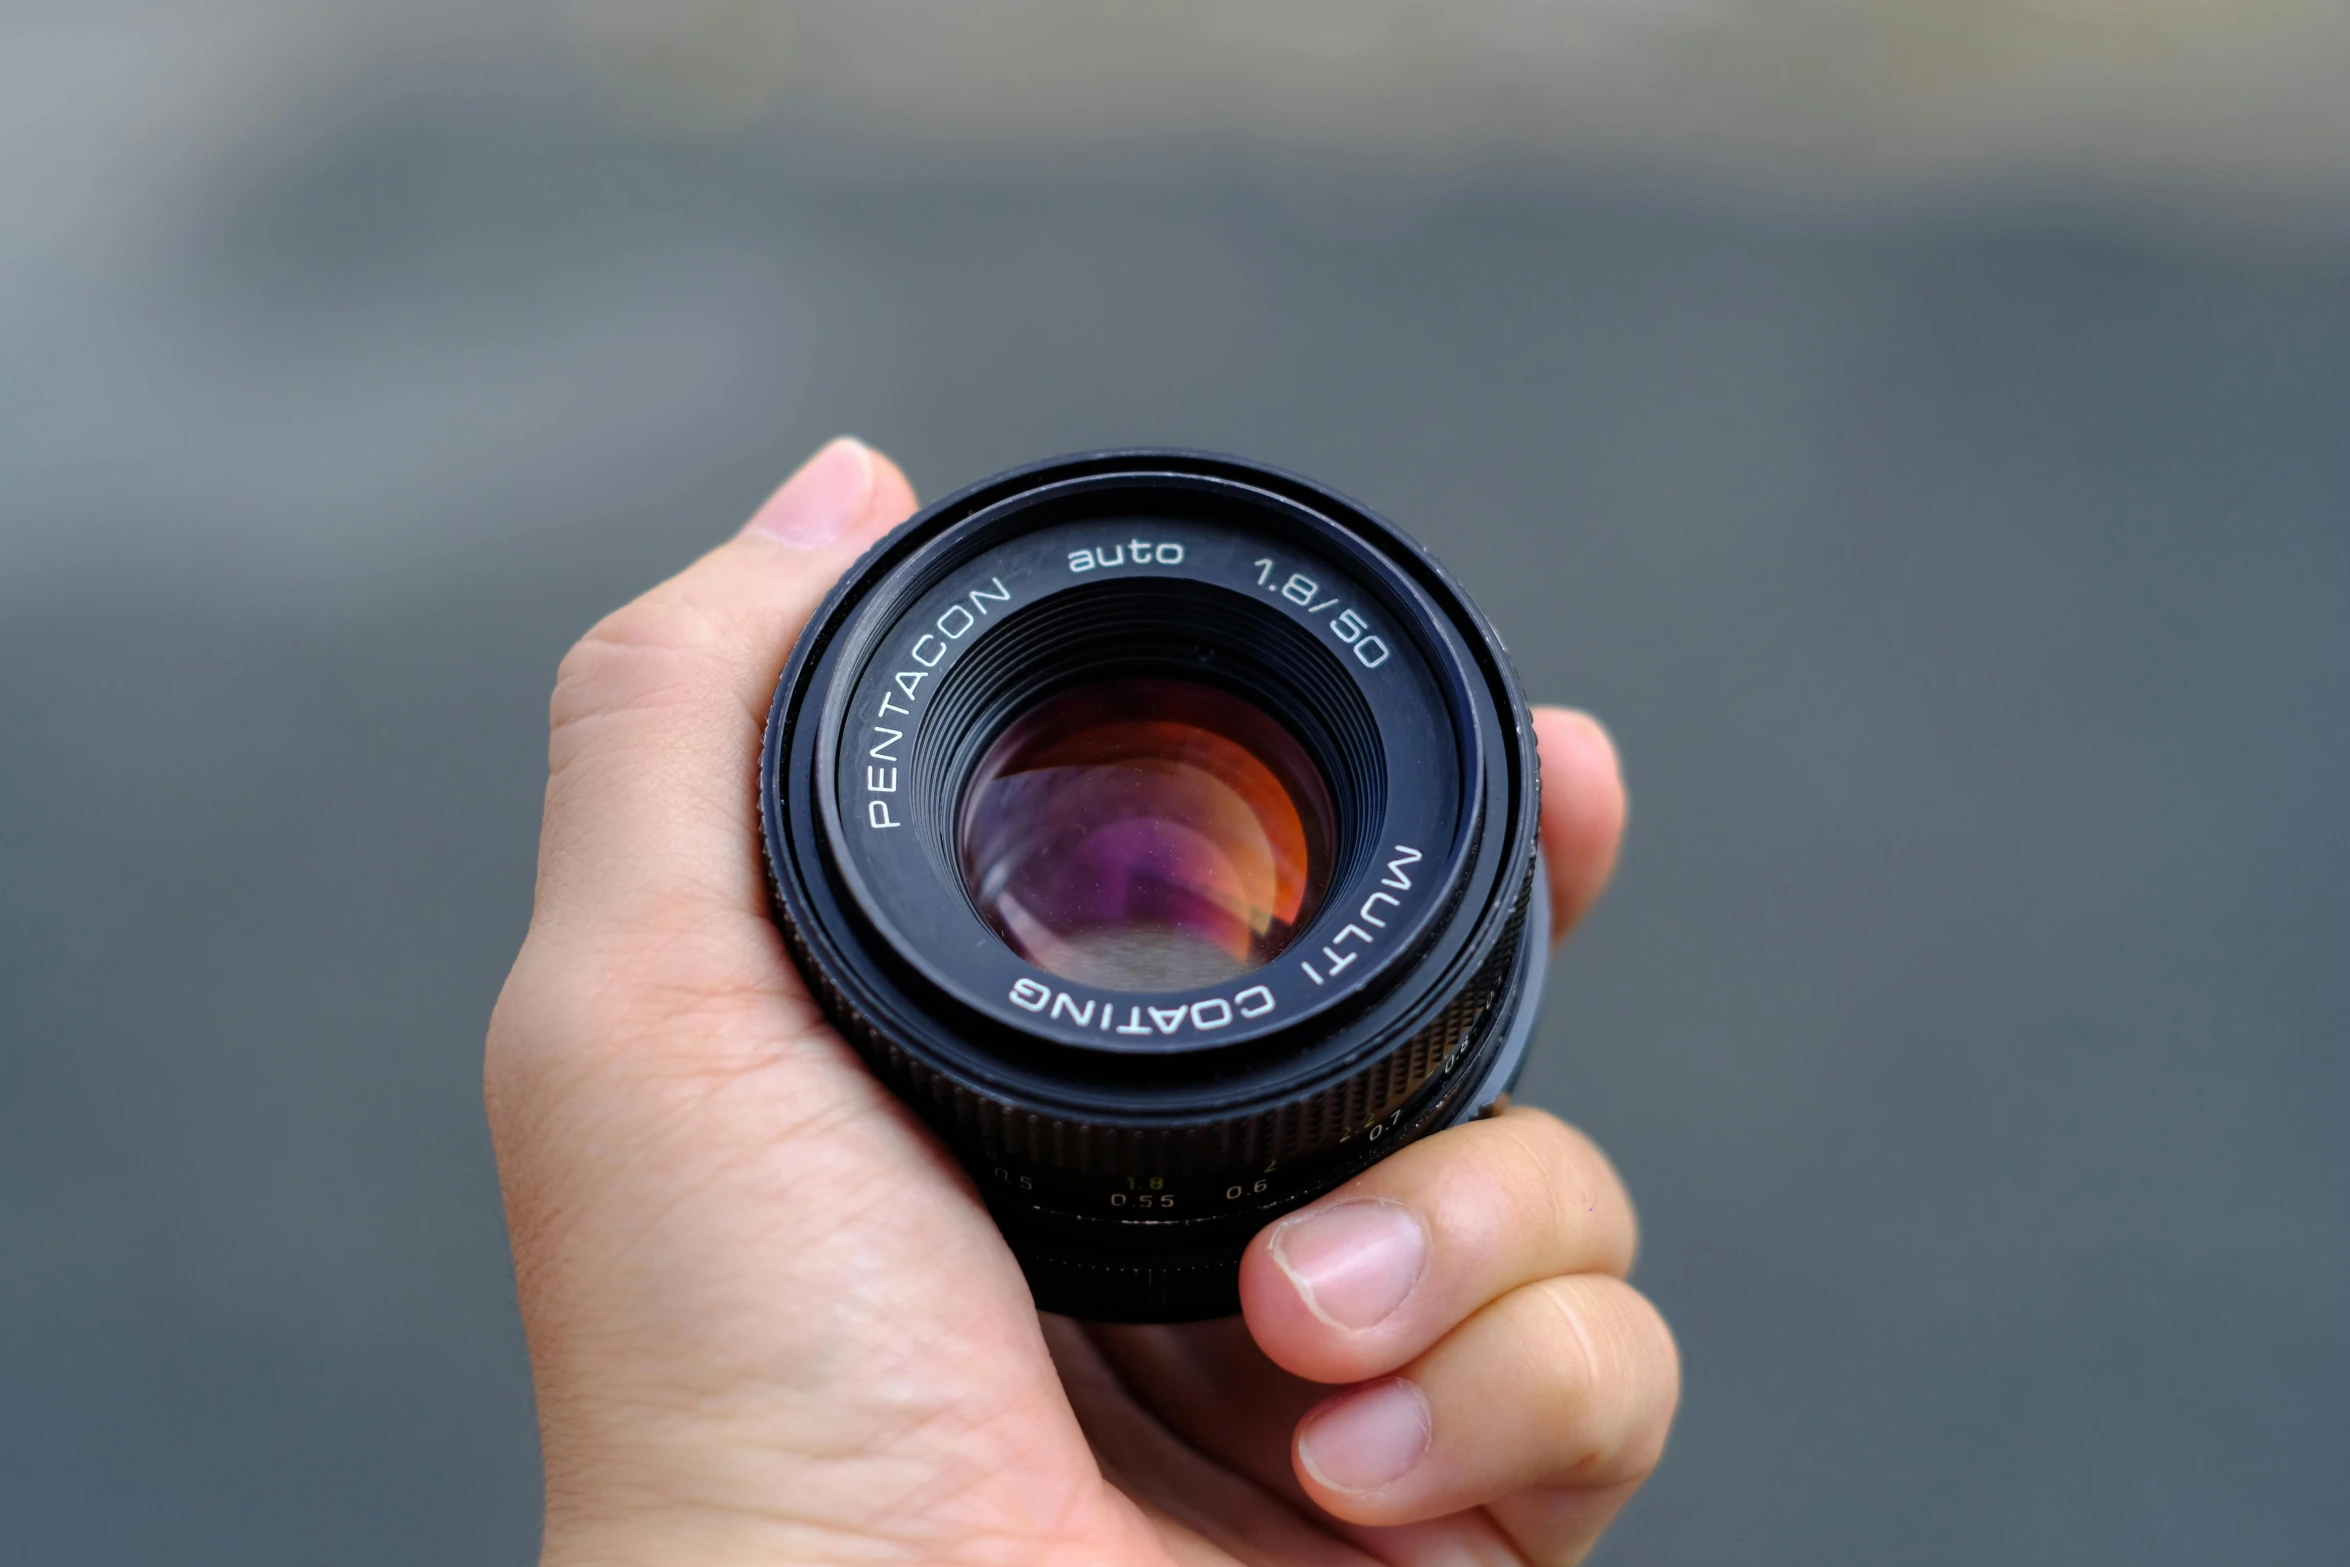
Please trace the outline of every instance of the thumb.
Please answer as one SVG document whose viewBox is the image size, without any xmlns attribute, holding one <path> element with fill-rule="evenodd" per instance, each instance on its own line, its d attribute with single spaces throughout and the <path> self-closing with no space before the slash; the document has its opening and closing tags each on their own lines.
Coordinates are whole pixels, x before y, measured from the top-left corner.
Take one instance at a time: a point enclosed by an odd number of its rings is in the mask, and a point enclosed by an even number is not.
<svg viewBox="0 0 2350 1567">
<path fill-rule="evenodd" d="M 811 613 L 844 569 L 916 506 L 913 490 L 894 462 L 851 437 L 827 444 L 774 493 L 734 538 L 593 627 L 562 661 L 552 702 L 549 774 L 533 927 L 612 937 L 691 929 L 764 904 L 755 851 L 748 851 L 752 783 L 766 709 L 783 663 Z"/>
</svg>

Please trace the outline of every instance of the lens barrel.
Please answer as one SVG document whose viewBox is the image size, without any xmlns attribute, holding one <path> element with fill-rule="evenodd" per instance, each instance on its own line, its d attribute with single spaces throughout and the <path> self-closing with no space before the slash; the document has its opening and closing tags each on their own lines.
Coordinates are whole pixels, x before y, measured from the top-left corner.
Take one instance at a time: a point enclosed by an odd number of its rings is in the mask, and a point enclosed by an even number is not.
<svg viewBox="0 0 2350 1567">
<path fill-rule="evenodd" d="M 1103 1320 L 1178 1321 L 1236 1312 L 1238 1257 L 1255 1231 L 1417 1137 L 1485 1111 L 1505 1094 L 1522 1060 L 1541 984 L 1549 921 L 1537 874 L 1538 769 L 1528 713 L 1503 645 L 1457 585 L 1414 541 L 1365 508 L 1302 478 L 1235 458 L 1160 449 L 1068 457 L 997 476 L 930 507 L 880 541 L 836 586 L 794 648 L 769 713 L 758 790 L 775 917 L 821 1006 L 879 1076 L 915 1108 L 967 1168 L 1046 1310 Z"/>
</svg>

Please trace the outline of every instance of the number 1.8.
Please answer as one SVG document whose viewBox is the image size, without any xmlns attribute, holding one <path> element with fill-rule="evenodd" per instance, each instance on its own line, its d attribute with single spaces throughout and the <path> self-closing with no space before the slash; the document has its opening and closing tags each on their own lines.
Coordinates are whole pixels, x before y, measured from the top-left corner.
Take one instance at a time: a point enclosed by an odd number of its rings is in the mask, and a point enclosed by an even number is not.
<svg viewBox="0 0 2350 1567">
<path fill-rule="evenodd" d="M 1368 627 L 1362 616 L 1352 609 L 1345 609 L 1329 625 L 1329 630 L 1341 641 L 1351 647 L 1358 660 L 1367 668 L 1376 668 L 1387 660 L 1390 650 L 1380 637 L 1364 635 Z M 1293 572 L 1277 587 L 1271 578 L 1276 565 L 1270 558 L 1254 561 L 1259 568 L 1259 584 L 1318 616 L 1341 602 L 1336 595 L 1317 604 L 1318 583 L 1302 574 Z"/>
</svg>

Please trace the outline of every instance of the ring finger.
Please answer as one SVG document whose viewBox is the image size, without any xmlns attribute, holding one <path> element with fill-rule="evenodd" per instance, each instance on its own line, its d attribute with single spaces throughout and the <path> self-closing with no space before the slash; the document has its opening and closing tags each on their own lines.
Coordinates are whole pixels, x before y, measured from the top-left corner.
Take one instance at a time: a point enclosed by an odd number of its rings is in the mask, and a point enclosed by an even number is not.
<svg viewBox="0 0 2350 1567">
<path fill-rule="evenodd" d="M 1646 1475 L 1660 1456 L 1680 1387 L 1677 1351 L 1661 1317 L 1644 1297 L 1617 1279 L 1586 1274 L 1522 1285 L 1484 1308 L 1399 1372 L 1349 1390 L 1323 1403 L 1299 1422 L 1293 1455 L 1298 1479 L 1313 1500 L 1336 1516 L 1359 1524 L 1386 1525 L 1437 1517 L 1528 1491 L 1554 1489 L 1600 1497 L 1626 1490 Z"/>
</svg>

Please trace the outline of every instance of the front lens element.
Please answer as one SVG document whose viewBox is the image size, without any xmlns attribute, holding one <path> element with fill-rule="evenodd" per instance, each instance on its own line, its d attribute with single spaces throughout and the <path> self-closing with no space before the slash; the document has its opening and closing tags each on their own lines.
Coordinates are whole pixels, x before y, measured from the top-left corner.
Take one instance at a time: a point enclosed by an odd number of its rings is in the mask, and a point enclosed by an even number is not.
<svg viewBox="0 0 2350 1567">
<path fill-rule="evenodd" d="M 983 918 L 1027 961 L 1064 978 L 1120 992 L 1161 993 L 1219 983 L 1271 961 L 1316 910 L 1335 859 L 1334 814 L 1323 778 L 1296 739 L 1258 708 L 1221 689 L 1182 680 L 1132 677 L 1087 685 L 1052 696 L 1013 723 L 983 755 L 963 792 L 956 846 L 966 887 Z"/>
</svg>

